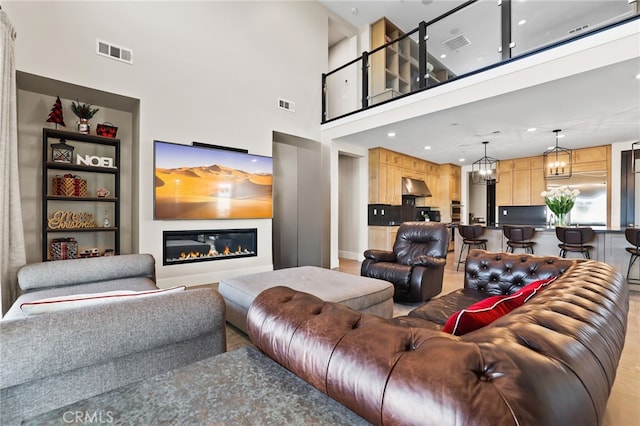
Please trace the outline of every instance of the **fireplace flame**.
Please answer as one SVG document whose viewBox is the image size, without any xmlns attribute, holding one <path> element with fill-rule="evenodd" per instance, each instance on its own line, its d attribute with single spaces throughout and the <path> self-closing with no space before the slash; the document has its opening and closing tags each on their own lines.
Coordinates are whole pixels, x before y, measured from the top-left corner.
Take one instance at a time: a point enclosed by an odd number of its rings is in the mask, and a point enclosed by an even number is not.
<svg viewBox="0 0 640 426">
<path fill-rule="evenodd" d="M 189 253 L 181 252 L 179 258 L 180 260 L 184 260 L 194 258 L 200 257 L 202 255 L 198 252 L 191 252 Z"/>
<path fill-rule="evenodd" d="M 229 255 L 231 253 L 229 247 L 227 246 L 225 246 L 225 248 L 223 252 L 224 255 Z"/>
</svg>

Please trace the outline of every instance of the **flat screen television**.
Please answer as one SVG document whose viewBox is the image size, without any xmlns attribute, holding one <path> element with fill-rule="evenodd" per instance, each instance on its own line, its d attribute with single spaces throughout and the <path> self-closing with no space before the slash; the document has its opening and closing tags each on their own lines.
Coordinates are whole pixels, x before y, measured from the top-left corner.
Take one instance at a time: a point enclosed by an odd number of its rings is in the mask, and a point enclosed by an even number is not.
<svg viewBox="0 0 640 426">
<path fill-rule="evenodd" d="M 240 151 L 206 147 L 202 144 L 195 146 L 159 141 L 155 140 L 154 145 L 154 219 L 161 220 L 188 219 L 241 219 L 272 218 L 273 210 L 273 161 L 271 157 L 255 155 Z"/>
</svg>

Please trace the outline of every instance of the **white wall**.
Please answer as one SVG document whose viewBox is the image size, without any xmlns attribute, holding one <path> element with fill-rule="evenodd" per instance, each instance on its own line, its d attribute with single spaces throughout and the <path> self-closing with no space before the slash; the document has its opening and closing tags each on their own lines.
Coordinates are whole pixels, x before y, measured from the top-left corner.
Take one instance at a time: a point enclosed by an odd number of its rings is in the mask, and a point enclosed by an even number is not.
<svg viewBox="0 0 640 426">
<path fill-rule="evenodd" d="M 248 149 L 253 154 L 271 155 L 273 130 L 315 140 L 320 139 L 321 73 L 327 71 L 327 30 L 329 11 L 315 2 L 93 2 L 31 2 L 3 1 L 2 5 L 17 30 L 16 51 L 17 70 L 137 99 L 141 101 L 138 116 L 140 151 L 133 156 L 139 156 L 138 175 L 133 177 L 132 185 L 139 185 L 139 197 L 132 209 L 139 212 L 139 232 L 131 237 L 139 251 L 153 254 L 160 261 L 162 230 L 241 228 L 258 227 L 259 256 L 251 258 L 164 267 L 158 262 L 157 273 L 160 286 L 209 283 L 230 276 L 272 269 L 271 220 L 181 221 L 153 221 L 153 139 L 189 144 L 193 140 Z M 130 65 L 95 55 L 97 37 L 133 50 L 134 64 Z M 296 113 L 276 108 L 278 96 L 296 102 Z"/>
<path fill-rule="evenodd" d="M 327 120 L 353 111 L 359 109 L 358 93 L 359 83 L 360 85 L 359 71 L 361 67 L 359 62 L 327 76 L 326 80 L 327 86 Z M 329 50 L 329 71 L 336 69 L 352 60 L 358 56 L 357 47 L 357 36 L 347 38 L 333 46 Z"/>
</svg>

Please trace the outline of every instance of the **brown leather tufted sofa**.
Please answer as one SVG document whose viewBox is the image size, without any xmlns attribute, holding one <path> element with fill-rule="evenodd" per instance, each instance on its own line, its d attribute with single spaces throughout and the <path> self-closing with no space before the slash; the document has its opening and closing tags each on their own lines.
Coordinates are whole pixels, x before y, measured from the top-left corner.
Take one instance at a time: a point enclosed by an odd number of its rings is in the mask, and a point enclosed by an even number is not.
<svg viewBox="0 0 640 426">
<path fill-rule="evenodd" d="M 624 343 L 628 309 L 628 288 L 622 277 L 609 266 L 597 261 L 572 260 L 519 254 L 491 253 L 474 249 L 470 254 L 463 289 L 442 297 L 450 300 L 446 303 L 434 299 L 421 308 L 422 315 L 389 320 L 356 312 L 338 304 L 324 302 L 308 294 L 281 287 L 272 288 L 260 294 L 250 308 L 247 321 L 249 335 L 255 345 L 267 355 L 315 387 L 374 424 L 400 425 L 409 424 L 444 425 L 596 425 L 601 422 Z M 530 282 L 558 272 L 561 276 L 524 305 L 483 328 L 459 337 L 441 332 L 437 318 L 482 295 L 507 294 Z M 423 315 L 431 304 L 440 313 L 433 313 L 433 323 Z"/>
</svg>

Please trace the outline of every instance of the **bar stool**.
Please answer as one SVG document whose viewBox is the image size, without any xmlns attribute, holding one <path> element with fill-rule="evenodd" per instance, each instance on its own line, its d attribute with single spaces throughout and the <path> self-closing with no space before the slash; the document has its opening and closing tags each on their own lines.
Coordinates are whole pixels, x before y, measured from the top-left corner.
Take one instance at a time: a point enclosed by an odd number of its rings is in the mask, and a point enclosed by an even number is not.
<svg viewBox="0 0 640 426">
<path fill-rule="evenodd" d="M 585 243 L 592 240 L 594 236 L 594 233 L 591 227 L 556 227 L 556 236 L 561 242 L 558 246 L 560 249 L 560 257 L 566 257 L 567 252 L 572 252 L 581 253 L 585 258 L 590 259 L 590 252 L 594 247 Z"/>
<path fill-rule="evenodd" d="M 503 233 L 507 241 L 507 252 L 513 253 L 516 248 L 524 249 L 526 253 L 534 254 L 533 247 L 535 243 L 531 239 L 535 232 L 534 228 L 532 226 L 522 225 L 503 225 Z"/>
<path fill-rule="evenodd" d="M 459 225 L 458 228 L 459 233 L 463 239 L 463 244 L 460 251 L 456 269 L 457 271 L 459 268 L 459 264 L 467 262 L 465 256 L 465 261 L 461 261 L 462 256 L 465 246 L 467 247 L 467 256 L 472 246 L 486 250 L 487 239 L 480 238 L 484 233 L 484 228 L 480 225 Z"/>
<path fill-rule="evenodd" d="M 628 282 L 631 269 L 634 263 L 640 256 L 640 228 L 627 228 L 625 231 L 625 237 L 628 242 L 635 247 L 626 247 L 625 250 L 630 253 L 630 257 L 626 279 Z"/>
</svg>

